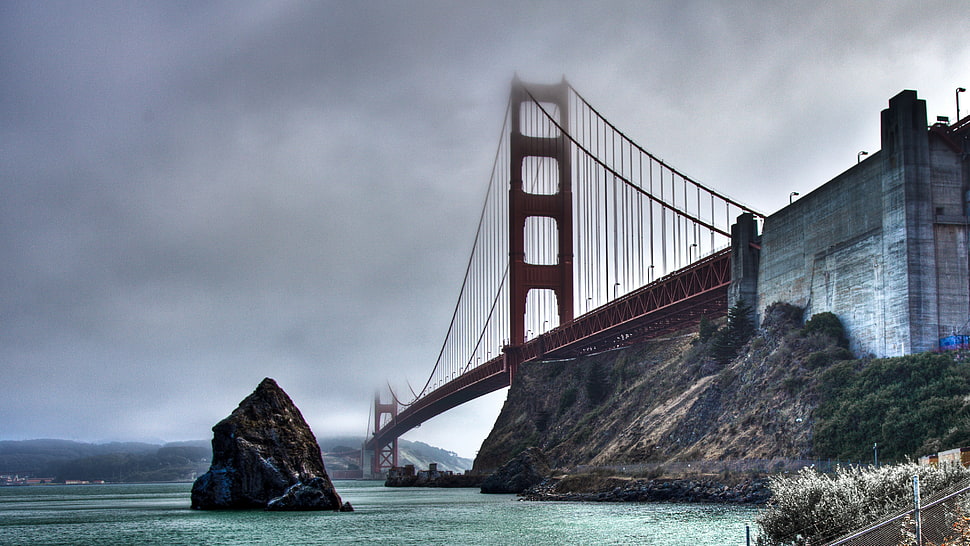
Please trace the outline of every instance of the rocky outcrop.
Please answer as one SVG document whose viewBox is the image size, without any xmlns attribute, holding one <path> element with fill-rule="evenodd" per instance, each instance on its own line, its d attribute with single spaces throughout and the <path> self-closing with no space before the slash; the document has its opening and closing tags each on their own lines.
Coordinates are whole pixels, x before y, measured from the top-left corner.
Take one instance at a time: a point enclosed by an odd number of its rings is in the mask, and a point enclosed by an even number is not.
<svg viewBox="0 0 970 546">
<path fill-rule="evenodd" d="M 732 362 L 722 363 L 712 356 L 713 341 L 700 342 L 695 328 L 621 349 L 557 362 L 528 362 L 519 366 L 498 419 L 475 459 L 473 472 L 488 474 L 530 445 L 543 449 L 553 467 L 565 469 L 586 465 L 602 466 L 689 461 L 814 459 L 814 427 L 821 375 L 845 355 L 829 337 L 800 333 L 801 310 L 778 303 L 766 311 L 761 330 Z"/>
<path fill-rule="evenodd" d="M 749 504 L 765 504 L 771 495 L 766 478 L 745 480 L 732 486 L 725 485 L 714 480 L 673 479 L 631 480 L 622 486 L 617 486 L 606 491 L 584 492 L 562 491 L 558 481 L 554 479 L 548 479 L 520 494 L 524 499 L 539 501 L 603 502 L 685 502 L 708 503 Z"/>
<path fill-rule="evenodd" d="M 209 471 L 197 479 L 192 488 L 192 509 L 235 509 L 266 508 L 272 503 L 275 510 L 340 510 L 341 501 L 326 472 L 317 441 L 299 410 L 285 392 L 271 378 L 266 378 L 231 414 L 213 427 L 212 462 Z"/>
<path fill-rule="evenodd" d="M 520 493 L 540 483 L 551 471 L 547 457 L 542 451 L 534 447 L 530 447 L 508 462 L 484 480 L 481 487 L 481 493 Z"/>
</svg>

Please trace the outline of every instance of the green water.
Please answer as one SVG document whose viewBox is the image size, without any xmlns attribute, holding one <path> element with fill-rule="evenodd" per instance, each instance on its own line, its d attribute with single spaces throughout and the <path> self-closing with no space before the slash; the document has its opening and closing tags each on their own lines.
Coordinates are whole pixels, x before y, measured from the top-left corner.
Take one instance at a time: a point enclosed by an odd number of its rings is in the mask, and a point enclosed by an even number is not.
<svg viewBox="0 0 970 546">
<path fill-rule="evenodd" d="M 518 545 L 654 544 L 745 545 L 745 524 L 754 529 L 755 508 L 712 505 L 672 504 L 541 503 L 517 501 L 513 495 L 483 495 L 472 489 L 384 488 L 381 482 L 337 481 L 337 492 L 356 507 L 353 513 L 233 511 L 197 511 L 189 509 L 190 484 L 0 487 L 0 544 L 99 544 L 204 544 L 208 545 L 251 544 L 323 544 L 452 545 L 475 544 Z"/>
</svg>

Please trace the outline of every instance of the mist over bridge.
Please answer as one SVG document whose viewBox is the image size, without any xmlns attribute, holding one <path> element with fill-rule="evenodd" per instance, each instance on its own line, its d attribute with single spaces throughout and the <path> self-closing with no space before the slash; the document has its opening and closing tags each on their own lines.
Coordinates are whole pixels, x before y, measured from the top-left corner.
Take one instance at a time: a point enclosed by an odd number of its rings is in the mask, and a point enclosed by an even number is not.
<svg viewBox="0 0 970 546">
<path fill-rule="evenodd" d="M 565 81 L 551 85 L 526 84 L 515 79 L 512 88 L 501 137 L 478 223 L 477 233 L 448 331 L 427 381 L 418 389 L 410 388 L 407 399 L 392 390 L 387 403 L 375 396 L 372 434 L 364 447 L 373 453 L 370 470 L 376 474 L 397 465 L 397 438 L 425 421 L 470 400 L 509 386 L 519 364 L 535 360 L 567 358 L 618 348 L 695 324 L 702 318 L 726 315 L 731 274 L 731 224 L 740 215 L 761 219 L 758 212 L 690 178 L 628 138 Z"/>
</svg>

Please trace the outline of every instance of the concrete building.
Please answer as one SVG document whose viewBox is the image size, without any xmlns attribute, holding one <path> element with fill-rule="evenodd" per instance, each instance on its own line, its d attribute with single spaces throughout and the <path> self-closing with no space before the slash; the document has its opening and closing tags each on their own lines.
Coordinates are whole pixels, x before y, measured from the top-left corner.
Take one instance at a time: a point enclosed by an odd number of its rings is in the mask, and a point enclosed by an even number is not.
<svg viewBox="0 0 970 546">
<path fill-rule="evenodd" d="M 735 227 L 732 301 L 742 296 L 759 311 L 775 301 L 788 302 L 805 308 L 806 318 L 826 310 L 835 313 L 847 328 L 853 352 L 860 355 L 895 356 L 937 349 L 942 337 L 966 333 L 970 316 L 970 272 L 968 268 L 968 203 L 970 196 L 970 115 L 952 125 L 944 121 L 928 127 L 925 101 L 918 99 L 916 92 L 906 90 L 893 97 L 882 114 L 881 150 L 817 189 L 765 219 L 760 236 L 751 216 L 742 216 Z"/>
</svg>

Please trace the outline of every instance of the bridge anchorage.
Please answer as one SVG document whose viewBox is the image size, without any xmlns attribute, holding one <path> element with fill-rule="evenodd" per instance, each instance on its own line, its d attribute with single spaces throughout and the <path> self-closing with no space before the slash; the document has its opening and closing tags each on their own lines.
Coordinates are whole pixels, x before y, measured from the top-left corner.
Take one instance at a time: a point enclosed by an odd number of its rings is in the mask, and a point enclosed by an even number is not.
<svg viewBox="0 0 970 546">
<path fill-rule="evenodd" d="M 529 361 L 574 357 L 625 346 L 696 324 L 703 315 L 712 318 L 726 314 L 731 276 L 731 223 L 740 214 L 761 218 L 755 211 L 685 176 L 629 139 L 564 81 L 549 85 L 525 84 L 516 78 L 512 83 L 509 106 L 466 272 L 446 336 L 427 382 L 405 402 L 392 390 L 389 403 L 375 397 L 373 435 L 365 442 L 375 477 L 397 464 L 397 439 L 409 430 L 458 405 L 511 385 L 518 366 Z"/>
</svg>

